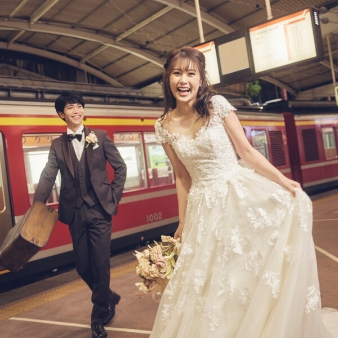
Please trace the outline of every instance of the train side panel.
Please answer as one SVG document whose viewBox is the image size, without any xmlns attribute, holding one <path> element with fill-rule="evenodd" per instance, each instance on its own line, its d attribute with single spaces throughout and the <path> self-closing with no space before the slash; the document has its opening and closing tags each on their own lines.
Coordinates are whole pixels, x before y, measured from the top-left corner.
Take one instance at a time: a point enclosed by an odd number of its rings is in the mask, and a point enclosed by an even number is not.
<svg viewBox="0 0 338 338">
<path fill-rule="evenodd" d="M 258 112 L 254 112 L 251 114 L 238 112 L 238 115 L 246 135 L 251 145 L 272 163 L 277 168 L 285 175 L 290 178 L 292 177 L 290 165 L 288 143 L 285 124 L 283 116 L 275 114 L 263 114 Z"/>
<path fill-rule="evenodd" d="M 300 167 L 302 174 L 302 179 L 304 190 L 311 194 L 324 190 L 331 189 L 338 187 L 338 164 L 337 151 L 338 145 L 337 141 L 338 125 L 338 118 L 334 115 L 317 114 L 315 115 L 295 115 L 295 121 L 298 144 L 298 148 L 300 156 Z"/>
</svg>

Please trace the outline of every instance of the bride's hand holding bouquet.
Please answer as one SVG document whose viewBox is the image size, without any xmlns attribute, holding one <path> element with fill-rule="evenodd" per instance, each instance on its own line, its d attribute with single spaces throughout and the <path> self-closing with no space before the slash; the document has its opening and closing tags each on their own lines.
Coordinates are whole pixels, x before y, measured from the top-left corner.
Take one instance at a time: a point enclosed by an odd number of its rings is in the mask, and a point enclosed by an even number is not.
<svg viewBox="0 0 338 338">
<path fill-rule="evenodd" d="M 180 253 L 181 247 L 180 238 L 175 239 L 170 236 L 161 235 L 161 244 L 154 241 L 155 245 L 153 247 L 149 246 L 142 252 L 135 251 L 134 254 L 137 260 L 136 273 L 143 280 L 142 283 L 136 283 L 135 285 L 145 294 L 152 291 L 154 298 L 156 294 L 161 295 L 173 273 L 179 253 Z"/>
</svg>

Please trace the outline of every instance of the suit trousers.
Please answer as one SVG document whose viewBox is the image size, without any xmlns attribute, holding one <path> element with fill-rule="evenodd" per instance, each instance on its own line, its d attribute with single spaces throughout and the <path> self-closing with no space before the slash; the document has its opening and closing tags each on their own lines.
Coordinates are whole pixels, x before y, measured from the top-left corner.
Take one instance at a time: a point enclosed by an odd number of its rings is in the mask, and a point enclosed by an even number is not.
<svg viewBox="0 0 338 338">
<path fill-rule="evenodd" d="M 93 307 L 91 317 L 92 323 L 102 323 L 107 315 L 109 302 L 112 292 L 109 287 L 110 281 L 110 247 L 112 227 L 112 216 L 105 211 L 99 203 L 95 204 L 94 206 L 90 207 L 84 202 L 81 206 L 75 209 L 74 216 L 72 221 L 69 226 L 72 239 L 75 258 L 76 270 L 81 277 L 92 291 L 92 298 Z"/>
</svg>

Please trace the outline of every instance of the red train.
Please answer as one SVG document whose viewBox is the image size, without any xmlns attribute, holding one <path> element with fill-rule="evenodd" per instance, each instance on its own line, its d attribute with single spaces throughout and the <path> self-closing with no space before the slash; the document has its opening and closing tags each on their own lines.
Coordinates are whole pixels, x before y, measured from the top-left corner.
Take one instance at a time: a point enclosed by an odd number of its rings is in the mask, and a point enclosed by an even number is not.
<svg viewBox="0 0 338 338">
<path fill-rule="evenodd" d="M 112 251 L 139 245 L 165 234 L 172 233 L 176 227 L 178 211 L 175 190 L 173 170 L 161 146 L 156 143 L 153 126 L 155 121 L 162 113 L 162 108 L 140 105 L 125 105 L 91 103 L 85 106 L 86 125 L 106 130 L 116 144 L 128 166 L 128 176 L 118 215 L 113 219 Z M 286 175 L 300 181 L 306 191 L 313 193 L 325 188 L 332 188 L 338 186 L 338 161 L 337 157 L 338 137 L 338 119 L 336 114 L 322 113 L 299 115 L 284 110 L 282 114 L 262 112 L 268 108 L 252 107 L 239 107 L 237 112 L 247 136 L 253 146 L 265 156 Z M 51 140 L 65 131 L 65 124 L 55 113 L 52 102 L 7 100 L 0 100 L 0 244 L 9 230 L 30 207 L 40 173 L 46 162 Z M 15 282 L 26 283 L 28 279 L 43 271 L 50 271 L 72 263 L 72 245 L 67 225 L 58 222 L 47 245 L 19 272 L 11 273 L 6 270 L 0 270 L 0 288 L 5 289 L 6 284 Z M 58 178 L 48 202 L 52 207 L 57 208 L 60 183 Z"/>
<path fill-rule="evenodd" d="M 285 128 L 292 178 L 301 183 L 303 188 L 308 194 L 312 194 L 338 187 L 338 159 L 337 155 L 338 139 L 338 107 L 335 102 L 331 101 L 310 102 L 298 101 L 280 101 L 266 106 L 266 111 L 273 111 L 283 115 L 285 123 Z"/>
</svg>

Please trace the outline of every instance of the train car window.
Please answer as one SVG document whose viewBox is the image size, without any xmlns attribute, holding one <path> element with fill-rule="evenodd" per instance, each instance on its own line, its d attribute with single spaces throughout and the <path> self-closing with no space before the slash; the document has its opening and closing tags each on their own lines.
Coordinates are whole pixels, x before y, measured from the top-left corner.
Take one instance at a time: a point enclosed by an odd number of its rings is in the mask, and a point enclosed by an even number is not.
<svg viewBox="0 0 338 338">
<path fill-rule="evenodd" d="M 24 134 L 22 137 L 22 141 L 24 156 L 26 177 L 27 181 L 27 186 L 30 202 L 32 204 L 36 188 L 39 181 L 40 176 L 41 172 L 45 166 L 47 161 L 50 147 L 52 140 L 60 136 L 62 134 Z M 60 173 L 58 173 L 57 177 L 50 196 L 47 201 L 47 205 L 48 204 L 58 203 L 59 199 L 60 188 L 61 180 Z"/>
<path fill-rule="evenodd" d="M 114 142 L 119 151 L 127 166 L 127 177 L 126 182 L 124 187 L 124 191 L 145 188 L 147 187 L 147 181 L 145 175 L 145 168 L 144 153 L 142 143 L 141 133 L 135 132 L 125 132 L 121 133 L 114 133 Z"/>
<path fill-rule="evenodd" d="M 278 130 L 270 130 L 269 133 L 270 142 L 271 146 L 271 150 L 272 164 L 277 167 L 280 166 L 286 165 L 286 161 L 284 143 L 282 131 Z"/>
<path fill-rule="evenodd" d="M 155 133 L 151 132 L 144 133 L 144 137 L 146 148 L 147 159 L 148 171 L 149 183 L 150 187 L 172 184 L 174 183 L 174 178 L 173 169 L 167 156 L 162 146 L 156 143 Z"/>
<path fill-rule="evenodd" d="M 319 155 L 317 138 L 316 129 L 314 128 L 311 128 L 307 129 L 302 129 L 302 135 L 304 148 L 305 160 L 307 162 L 317 160 L 319 160 Z"/>
<path fill-rule="evenodd" d="M 335 138 L 334 131 L 333 127 L 325 127 L 327 128 L 322 128 L 322 135 L 324 148 L 325 156 L 326 159 L 332 159 L 337 157 L 337 151 L 335 142 Z"/>
<path fill-rule="evenodd" d="M 268 144 L 266 131 L 264 130 L 252 130 L 251 132 L 252 144 L 254 148 L 258 151 L 265 157 L 269 160 Z"/>
</svg>

